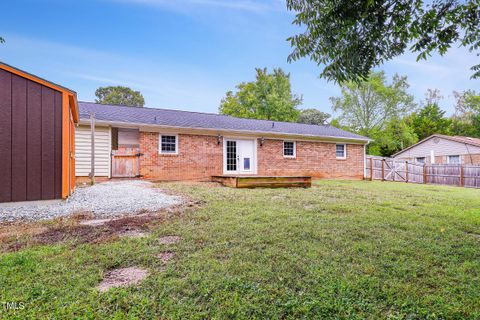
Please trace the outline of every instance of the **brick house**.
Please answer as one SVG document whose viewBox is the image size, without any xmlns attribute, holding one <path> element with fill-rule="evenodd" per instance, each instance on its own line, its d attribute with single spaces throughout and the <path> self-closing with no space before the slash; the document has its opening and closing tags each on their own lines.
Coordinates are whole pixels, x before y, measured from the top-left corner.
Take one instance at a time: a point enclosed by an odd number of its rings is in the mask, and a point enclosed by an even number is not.
<svg viewBox="0 0 480 320">
<path fill-rule="evenodd" d="M 413 162 L 431 164 L 480 164 L 480 139 L 462 136 L 451 136 L 435 134 L 393 155 L 392 157 L 399 160 L 403 160 Z"/>
<path fill-rule="evenodd" d="M 90 173 L 90 163 L 91 137 L 90 118 L 92 114 L 95 120 L 95 177 L 140 177 L 164 180 L 210 180 L 212 176 L 225 175 L 287 176 L 300 175 L 322 178 L 362 179 L 364 175 L 365 146 L 370 139 L 327 125 L 322 126 L 262 120 L 242 119 L 223 115 L 163 109 L 116 106 L 84 102 L 79 102 L 80 123 L 76 131 L 76 174 L 78 178 L 87 177 Z"/>
</svg>

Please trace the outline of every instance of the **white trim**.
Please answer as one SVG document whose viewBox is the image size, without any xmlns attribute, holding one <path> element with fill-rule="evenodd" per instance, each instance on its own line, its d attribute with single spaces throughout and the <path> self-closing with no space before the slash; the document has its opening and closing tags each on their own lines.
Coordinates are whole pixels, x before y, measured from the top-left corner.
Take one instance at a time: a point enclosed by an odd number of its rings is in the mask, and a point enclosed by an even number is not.
<svg viewBox="0 0 480 320">
<path fill-rule="evenodd" d="M 111 178 L 112 168 L 112 128 L 113 127 L 109 126 L 109 151 L 108 174 L 108 178 Z"/>
<path fill-rule="evenodd" d="M 158 149 L 158 153 L 164 155 L 178 155 L 179 153 L 179 138 L 178 134 L 164 133 L 159 133 L 158 136 L 159 140 Z M 162 142 L 162 136 L 175 136 L 175 152 L 162 152 L 161 144 Z"/>
<path fill-rule="evenodd" d="M 367 169 L 366 165 L 367 159 L 366 150 L 366 146 L 365 144 L 363 148 L 364 154 L 363 158 L 364 164 L 363 166 L 364 170 L 364 178 L 368 177 L 367 176 Z"/>
<path fill-rule="evenodd" d="M 341 159 L 343 160 L 347 158 L 347 144 L 343 143 L 336 143 L 335 146 L 335 151 L 336 159 Z M 336 149 L 338 145 L 343 145 L 344 149 L 344 155 L 343 157 L 339 157 L 336 155 L 337 149 Z"/>
<path fill-rule="evenodd" d="M 290 140 L 283 140 L 282 149 L 282 154 L 284 158 L 293 159 L 297 158 L 296 157 L 296 150 L 297 144 L 296 146 L 296 141 Z M 293 143 L 293 155 L 285 155 L 285 142 L 289 142 Z"/>
</svg>

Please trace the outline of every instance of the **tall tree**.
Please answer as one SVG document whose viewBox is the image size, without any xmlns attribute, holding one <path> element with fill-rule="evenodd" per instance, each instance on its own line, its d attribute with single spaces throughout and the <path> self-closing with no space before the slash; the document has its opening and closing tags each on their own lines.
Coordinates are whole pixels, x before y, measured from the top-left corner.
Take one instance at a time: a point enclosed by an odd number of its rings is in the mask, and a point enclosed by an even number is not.
<svg viewBox="0 0 480 320">
<path fill-rule="evenodd" d="M 300 111 L 300 113 L 299 118 L 297 122 L 306 124 L 321 125 L 325 124 L 326 120 L 330 117 L 330 114 L 323 112 L 313 108 L 308 108 L 310 109 L 304 109 Z"/>
<path fill-rule="evenodd" d="M 475 137 L 480 137 L 480 94 L 477 94 L 474 90 L 470 90 L 463 92 L 454 92 L 454 97 L 456 98 L 455 113 L 452 119 L 452 134 L 461 135 Z"/>
<path fill-rule="evenodd" d="M 369 154 L 388 157 L 417 142 L 418 142 L 418 138 L 413 128 L 406 123 L 404 119 L 397 118 L 393 118 L 385 124 L 385 130 L 375 132 L 372 137 L 374 141 L 369 149 Z"/>
<path fill-rule="evenodd" d="M 339 114 L 337 120 L 338 124 L 358 133 L 369 136 L 376 132 L 384 129 L 386 124 L 391 118 L 404 116 L 414 108 L 413 96 L 407 92 L 408 84 L 406 77 L 395 75 L 389 85 L 386 81 L 384 72 L 371 73 L 367 80 L 359 83 L 352 81 L 344 83 L 341 87 L 341 97 L 334 97 L 330 98 L 332 105 L 332 110 Z"/>
<path fill-rule="evenodd" d="M 454 91 L 453 93 L 456 100 L 455 111 L 455 116 L 468 116 L 473 114 L 480 113 L 480 94 L 478 94 L 473 90 L 468 90 L 463 92 L 458 92 Z"/>
<path fill-rule="evenodd" d="M 143 107 L 145 103 L 143 95 L 139 91 L 135 91 L 128 87 L 120 86 L 110 86 L 108 87 L 100 87 L 95 91 L 96 101 L 98 103 L 104 104 L 121 105 L 128 106 Z"/>
<path fill-rule="evenodd" d="M 407 123 L 413 128 L 415 133 L 420 140 L 422 140 L 434 134 L 449 134 L 452 122 L 450 118 L 445 117 L 445 112 L 439 107 L 439 103 L 442 98 L 439 91 L 428 89 L 426 96 L 426 102 L 424 106 L 417 111 L 411 114 L 407 119 Z"/>
<path fill-rule="evenodd" d="M 248 118 L 297 122 L 300 111 L 296 107 L 302 103 L 302 97 L 291 93 L 290 75 L 285 73 L 282 69 L 278 68 L 274 69 L 272 73 L 268 73 L 266 68 L 262 69 L 256 68 L 256 80 L 251 82 L 243 82 L 237 86 L 237 92 L 228 91 L 222 100 L 219 109 L 219 113 L 244 118 Z"/>
<path fill-rule="evenodd" d="M 5 41 L 6 40 L 2 37 L 0 37 L 0 43 L 4 43 Z"/>
<path fill-rule="evenodd" d="M 452 45 L 465 47 L 471 51 L 478 51 L 480 47 L 480 0 L 457 1 L 453 0 L 436 0 L 432 1 L 416 0 L 287 0 L 287 9 L 297 12 L 293 23 L 302 27 L 304 32 L 288 38 L 294 50 L 289 56 L 289 61 L 307 57 L 321 65 L 326 65 L 320 76 L 339 82 L 350 80 L 366 79 L 372 70 L 386 61 L 402 54 L 407 50 L 418 54 L 417 59 L 427 59 L 433 52 L 438 52 L 442 55 L 448 51 Z M 480 78 L 480 63 L 470 68 L 473 72 L 472 78 Z"/>
</svg>

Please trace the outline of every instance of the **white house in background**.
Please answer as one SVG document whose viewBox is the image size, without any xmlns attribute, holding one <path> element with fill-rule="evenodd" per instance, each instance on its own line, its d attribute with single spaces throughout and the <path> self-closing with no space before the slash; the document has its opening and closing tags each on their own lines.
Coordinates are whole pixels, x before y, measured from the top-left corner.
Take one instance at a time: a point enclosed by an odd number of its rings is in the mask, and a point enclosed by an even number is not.
<svg viewBox="0 0 480 320">
<path fill-rule="evenodd" d="M 461 136 L 451 136 L 435 134 L 393 155 L 392 157 L 399 160 L 403 160 L 412 162 L 432 164 L 476 164 L 480 165 L 480 139 Z"/>
</svg>

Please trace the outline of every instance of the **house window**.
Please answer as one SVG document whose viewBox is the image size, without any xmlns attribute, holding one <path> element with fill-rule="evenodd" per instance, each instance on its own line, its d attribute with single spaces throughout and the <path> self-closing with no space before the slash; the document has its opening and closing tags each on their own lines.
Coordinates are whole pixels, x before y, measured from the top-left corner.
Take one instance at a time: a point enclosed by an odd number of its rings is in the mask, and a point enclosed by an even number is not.
<svg viewBox="0 0 480 320">
<path fill-rule="evenodd" d="M 341 159 L 346 159 L 346 145 L 344 144 L 336 144 L 336 158 Z"/>
<path fill-rule="evenodd" d="M 237 169 L 237 141 L 227 140 L 226 143 L 226 170 L 229 171 L 236 171 Z"/>
<path fill-rule="evenodd" d="M 250 158 L 245 158 L 243 159 L 244 161 L 244 168 L 242 169 L 246 170 L 250 170 Z"/>
<path fill-rule="evenodd" d="M 163 154 L 177 154 L 178 152 L 178 136 L 176 135 L 160 135 L 160 153 Z"/>
<path fill-rule="evenodd" d="M 418 157 L 415 159 L 417 163 L 425 164 L 425 157 Z"/>
<path fill-rule="evenodd" d="M 460 156 L 458 155 L 450 155 L 448 156 L 447 157 L 447 163 L 450 164 L 460 164 Z"/>
<path fill-rule="evenodd" d="M 284 157 L 295 158 L 296 156 L 296 143 L 293 141 L 284 141 L 283 144 L 283 155 Z"/>
</svg>

